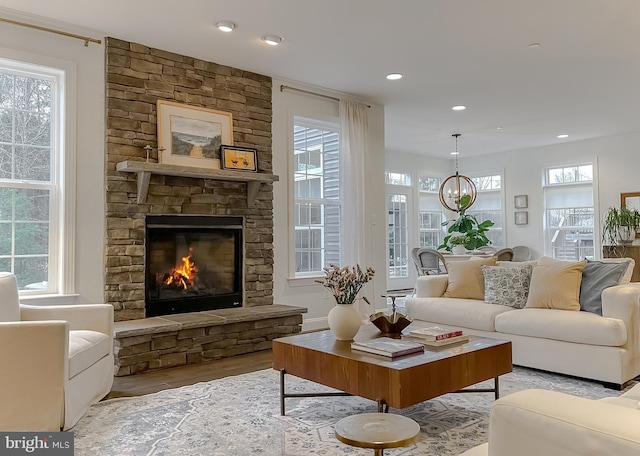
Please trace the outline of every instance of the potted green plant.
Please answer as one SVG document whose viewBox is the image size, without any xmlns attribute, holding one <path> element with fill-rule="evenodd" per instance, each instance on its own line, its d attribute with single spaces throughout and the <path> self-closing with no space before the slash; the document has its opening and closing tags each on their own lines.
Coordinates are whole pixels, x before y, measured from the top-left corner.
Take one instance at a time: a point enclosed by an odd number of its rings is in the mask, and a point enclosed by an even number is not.
<svg viewBox="0 0 640 456">
<path fill-rule="evenodd" d="M 443 240 L 442 244 L 437 249 L 446 249 L 448 252 L 452 250 L 451 238 L 454 236 L 464 235 L 466 239 L 463 245 L 466 250 L 474 250 L 480 247 L 488 245 L 492 242 L 485 234 L 494 223 L 490 220 L 486 220 L 480 223 L 475 216 L 465 213 L 469 203 L 465 203 L 464 198 L 467 197 L 470 199 L 470 195 L 466 195 L 461 198 L 461 208 L 458 218 L 454 220 L 449 220 L 442 223 L 443 226 L 448 226 L 447 232 L 449 233 Z"/>
<path fill-rule="evenodd" d="M 640 228 L 640 211 L 623 206 L 619 207 L 609 207 L 604 217 L 602 232 L 603 245 L 617 246 L 631 243 L 635 237 L 636 233 Z"/>
<path fill-rule="evenodd" d="M 464 234 L 454 233 L 449 236 L 449 238 L 447 243 L 449 247 L 450 245 L 450 250 L 455 254 L 464 254 L 466 250 L 464 245 L 469 241 L 469 237 Z"/>
</svg>

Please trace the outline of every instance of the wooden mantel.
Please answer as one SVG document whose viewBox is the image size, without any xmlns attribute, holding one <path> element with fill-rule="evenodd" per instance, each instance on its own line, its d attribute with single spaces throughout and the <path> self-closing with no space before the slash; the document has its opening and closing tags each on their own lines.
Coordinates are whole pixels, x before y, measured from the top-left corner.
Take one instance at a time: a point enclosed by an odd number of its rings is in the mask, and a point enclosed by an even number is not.
<svg viewBox="0 0 640 456">
<path fill-rule="evenodd" d="M 243 182 L 247 182 L 247 206 L 253 206 L 261 183 L 271 183 L 279 180 L 279 176 L 271 174 L 236 171 L 217 169 L 204 169 L 191 167 L 127 160 L 116 164 L 116 170 L 123 172 L 137 173 L 137 200 L 138 204 L 142 204 L 146 202 L 150 179 L 151 175 L 154 174 L 205 179 Z"/>
</svg>

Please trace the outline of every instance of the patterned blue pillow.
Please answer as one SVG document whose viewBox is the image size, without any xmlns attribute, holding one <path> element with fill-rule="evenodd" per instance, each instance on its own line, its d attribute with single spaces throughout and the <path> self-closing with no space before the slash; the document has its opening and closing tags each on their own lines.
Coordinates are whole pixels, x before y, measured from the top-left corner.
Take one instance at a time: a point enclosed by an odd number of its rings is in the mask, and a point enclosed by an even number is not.
<svg viewBox="0 0 640 456">
<path fill-rule="evenodd" d="M 508 306 L 520 309 L 524 307 L 527 301 L 533 266 L 529 264 L 505 267 L 497 266 L 481 266 L 484 277 L 485 294 L 484 301 L 488 303 Z"/>
</svg>

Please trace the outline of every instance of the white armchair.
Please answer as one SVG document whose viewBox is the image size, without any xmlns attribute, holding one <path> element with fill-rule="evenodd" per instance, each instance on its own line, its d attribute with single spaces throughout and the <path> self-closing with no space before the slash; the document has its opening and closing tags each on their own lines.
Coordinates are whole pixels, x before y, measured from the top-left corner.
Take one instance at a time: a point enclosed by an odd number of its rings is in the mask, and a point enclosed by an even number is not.
<svg viewBox="0 0 640 456">
<path fill-rule="evenodd" d="M 534 389 L 517 392 L 503 397 L 494 403 L 490 413 L 489 436 L 488 443 L 472 448 L 461 456 L 538 456 L 542 455 L 565 456 L 598 455 L 634 456 L 640 454 L 640 385 L 637 385 L 621 396 L 597 400 L 593 400 L 552 391 Z"/>
<path fill-rule="evenodd" d="M 0 271 L 0 364 L 2 368 L 0 378 L 0 431 L 54 431 L 70 429 L 84 415 L 91 405 L 97 402 L 110 392 L 113 382 L 114 367 L 113 350 L 113 306 L 104 304 L 53 306 L 26 306 L 19 303 L 17 282 L 13 274 Z"/>
</svg>

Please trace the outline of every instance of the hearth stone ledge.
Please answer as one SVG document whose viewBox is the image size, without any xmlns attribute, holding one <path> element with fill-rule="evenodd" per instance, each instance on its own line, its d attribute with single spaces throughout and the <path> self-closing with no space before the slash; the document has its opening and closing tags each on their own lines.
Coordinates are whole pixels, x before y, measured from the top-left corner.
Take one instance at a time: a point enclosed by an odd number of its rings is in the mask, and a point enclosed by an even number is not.
<svg viewBox="0 0 640 456">
<path fill-rule="evenodd" d="M 275 304 L 247 308 L 214 310 L 114 322 L 114 333 L 115 376 L 124 376 L 178 366 L 201 363 L 232 356 L 270 349 L 274 338 L 301 332 L 302 324 L 302 314 L 307 312 L 307 308 Z"/>
</svg>

